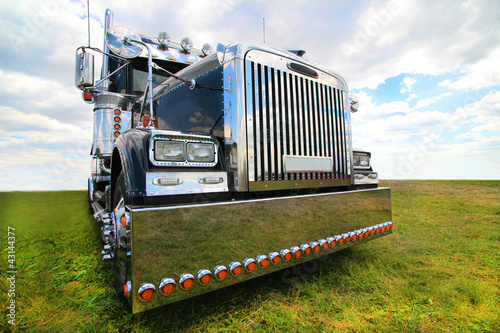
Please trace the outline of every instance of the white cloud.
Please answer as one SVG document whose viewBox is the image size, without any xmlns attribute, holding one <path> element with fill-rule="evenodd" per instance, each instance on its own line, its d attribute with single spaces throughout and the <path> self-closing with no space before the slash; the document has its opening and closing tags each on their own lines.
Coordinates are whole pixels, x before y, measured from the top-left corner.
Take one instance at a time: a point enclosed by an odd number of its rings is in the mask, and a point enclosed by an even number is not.
<svg viewBox="0 0 500 333">
<path fill-rule="evenodd" d="M 432 98 L 428 98 L 424 99 L 418 101 L 415 107 L 415 109 L 419 109 L 424 108 L 442 99 L 451 95 L 453 94 L 450 92 L 448 93 L 444 93 Z"/>
<path fill-rule="evenodd" d="M 412 92 L 411 91 L 412 86 L 416 83 L 416 79 L 409 77 L 405 77 L 402 83 L 405 87 L 401 89 L 400 93 Z"/>
</svg>

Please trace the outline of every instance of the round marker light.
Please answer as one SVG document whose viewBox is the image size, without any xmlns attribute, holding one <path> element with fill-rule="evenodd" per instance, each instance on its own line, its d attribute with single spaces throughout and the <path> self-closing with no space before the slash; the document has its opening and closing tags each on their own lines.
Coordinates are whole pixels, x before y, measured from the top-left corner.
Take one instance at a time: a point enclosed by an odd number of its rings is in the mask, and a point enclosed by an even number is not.
<svg viewBox="0 0 500 333">
<path fill-rule="evenodd" d="M 326 240 L 329 246 L 331 247 L 335 247 L 337 242 L 336 238 L 332 237 L 328 237 Z"/>
<path fill-rule="evenodd" d="M 300 247 L 301 251 L 306 255 L 309 255 L 311 252 L 311 247 L 307 244 L 302 244 Z"/>
<path fill-rule="evenodd" d="M 384 232 L 386 229 L 385 225 L 381 225 L 380 230 L 382 232 Z"/>
<path fill-rule="evenodd" d="M 359 230 L 358 229 L 357 234 L 358 239 L 362 239 L 364 235 L 363 231 Z"/>
<path fill-rule="evenodd" d="M 267 267 L 269 263 L 269 259 L 264 255 L 260 255 L 256 258 L 258 265 L 262 268 L 263 268 Z"/>
<path fill-rule="evenodd" d="M 355 241 L 356 240 L 358 236 L 357 237 L 357 233 L 353 232 L 349 232 L 351 233 L 349 234 L 351 238 L 351 240 Z"/>
<path fill-rule="evenodd" d="M 122 119 L 118 116 L 115 116 L 114 119 L 115 122 L 119 123 L 121 120 Z"/>
<path fill-rule="evenodd" d="M 328 241 L 324 239 L 320 240 L 319 241 L 319 245 L 322 250 L 326 250 L 328 247 Z"/>
<path fill-rule="evenodd" d="M 378 234 L 380 232 L 380 228 L 379 225 L 377 225 L 373 228 L 376 228 L 374 230 L 376 231 L 374 232 Z"/>
<path fill-rule="evenodd" d="M 295 246 L 296 247 L 292 247 L 290 250 L 293 256 L 293 257 L 298 258 L 300 257 L 302 253 L 301 254 L 301 249 L 299 247 Z"/>
<path fill-rule="evenodd" d="M 292 255 L 290 250 L 286 249 L 280 251 L 280 254 L 284 261 L 289 261 L 291 259 Z"/>
<path fill-rule="evenodd" d="M 197 277 L 200 284 L 203 285 L 207 285 L 211 280 L 212 276 L 210 271 L 206 269 L 201 269 L 200 271 L 199 269 L 198 275 Z"/>
<path fill-rule="evenodd" d="M 188 290 L 193 287 L 194 283 L 194 277 L 192 274 L 184 273 L 186 274 L 182 274 L 179 280 L 179 284 L 182 290 Z"/>
<path fill-rule="evenodd" d="M 165 278 L 161 280 L 159 287 L 159 291 L 162 295 L 167 296 L 168 296 L 174 292 L 175 290 L 176 284 L 174 280 L 170 278 Z"/>
<path fill-rule="evenodd" d="M 138 291 L 138 296 L 141 301 L 146 302 L 150 301 L 153 297 L 156 291 L 156 289 L 154 285 L 150 283 L 146 283 L 142 284 Z"/>
<path fill-rule="evenodd" d="M 250 272 L 254 271 L 256 267 L 256 263 L 255 259 L 251 258 L 246 258 L 245 260 L 244 258 L 243 264 L 246 270 Z"/>
<path fill-rule="evenodd" d="M 372 235 L 376 232 L 375 231 L 374 227 L 369 227 L 368 230 L 369 230 L 369 234 Z"/>
<path fill-rule="evenodd" d="M 220 266 L 216 266 L 214 270 L 214 274 L 217 280 L 221 281 L 225 279 L 227 276 L 227 269 L 225 266 L 219 265 Z"/>
<path fill-rule="evenodd" d="M 116 136 L 117 138 L 120 134 L 120 132 L 116 131 L 114 133 L 115 138 Z"/>
<path fill-rule="evenodd" d="M 351 238 L 349 234 L 344 234 L 342 235 L 345 242 L 348 243 L 351 241 Z"/>
<path fill-rule="evenodd" d="M 390 222 L 390 228 L 393 229 L 394 227 L 394 223 L 392 222 Z"/>
<path fill-rule="evenodd" d="M 115 115 L 119 116 L 121 114 L 121 110 L 119 109 L 115 109 L 114 111 Z"/>
<path fill-rule="evenodd" d="M 269 254 L 269 258 L 274 265 L 275 263 L 275 265 L 279 263 L 281 259 L 280 254 L 277 252 L 273 252 Z"/>
<path fill-rule="evenodd" d="M 315 242 L 311 242 L 309 245 L 313 252 L 315 253 L 319 252 L 320 248 L 320 247 L 319 243 Z"/>
<path fill-rule="evenodd" d="M 369 228 L 366 228 L 362 231 L 364 231 L 364 236 L 366 237 L 370 235 L 370 233 Z"/>
<path fill-rule="evenodd" d="M 344 243 L 344 239 L 343 236 L 336 236 L 336 238 L 337 244 L 342 245 Z"/>
<path fill-rule="evenodd" d="M 242 272 L 242 267 L 241 263 L 237 262 L 231 262 L 230 265 L 230 270 L 233 275 L 236 276 L 240 275 Z"/>
</svg>

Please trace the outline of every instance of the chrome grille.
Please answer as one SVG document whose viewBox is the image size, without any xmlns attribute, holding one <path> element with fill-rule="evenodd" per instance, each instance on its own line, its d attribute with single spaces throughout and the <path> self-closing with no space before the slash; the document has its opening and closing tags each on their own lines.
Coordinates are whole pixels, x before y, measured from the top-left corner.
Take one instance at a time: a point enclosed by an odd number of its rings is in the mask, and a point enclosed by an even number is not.
<svg viewBox="0 0 500 333">
<path fill-rule="evenodd" d="M 344 92 L 340 90 L 317 81 L 251 61 L 247 61 L 245 73 L 246 77 L 247 124 L 249 157 L 248 162 L 250 182 L 267 182 L 271 181 L 328 179 L 337 180 L 350 178 L 348 159 L 349 148 L 344 109 Z M 316 157 L 332 157 L 333 167 L 332 172 L 289 173 L 284 173 L 283 155 L 290 155 Z"/>
</svg>

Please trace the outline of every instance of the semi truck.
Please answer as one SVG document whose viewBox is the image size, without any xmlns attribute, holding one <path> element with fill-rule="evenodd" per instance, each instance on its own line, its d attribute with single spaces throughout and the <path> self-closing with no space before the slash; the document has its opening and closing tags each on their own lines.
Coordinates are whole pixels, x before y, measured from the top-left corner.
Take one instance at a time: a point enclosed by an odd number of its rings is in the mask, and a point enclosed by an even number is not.
<svg viewBox="0 0 500 333">
<path fill-rule="evenodd" d="M 351 113 L 358 111 L 358 102 L 342 77 L 324 66 L 304 58 L 302 50 L 283 50 L 258 42 L 219 43 L 214 50 L 208 43 L 197 49 L 189 37 L 174 43 L 165 31 L 154 37 L 137 33 L 126 27 L 113 25 L 113 12 L 108 9 L 105 14 L 103 50 L 85 45 L 76 50 L 75 86 L 83 92 L 82 99 L 93 106 L 93 140 L 91 150 L 92 162 L 88 186 L 89 206 L 94 218 L 101 224 L 102 259 L 112 262 L 116 292 L 126 299 L 134 314 L 291 267 L 393 233 L 390 188 L 378 187 L 378 174 L 369 168 L 371 155 L 365 151 L 352 149 Z M 102 57 L 100 80 L 95 80 L 95 56 Z"/>
</svg>

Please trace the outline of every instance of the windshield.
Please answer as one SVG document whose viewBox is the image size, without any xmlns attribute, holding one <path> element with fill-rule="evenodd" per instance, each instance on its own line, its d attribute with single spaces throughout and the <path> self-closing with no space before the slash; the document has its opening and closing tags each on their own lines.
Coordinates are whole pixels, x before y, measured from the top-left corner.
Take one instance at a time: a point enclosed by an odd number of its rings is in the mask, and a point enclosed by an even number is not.
<svg viewBox="0 0 500 333">
<path fill-rule="evenodd" d="M 154 110 L 155 114 L 158 119 L 158 125 L 159 129 L 171 130 L 212 134 L 223 137 L 223 76 L 222 67 L 219 63 L 216 57 L 212 57 L 189 67 L 178 74 L 185 80 L 195 79 L 196 83 L 196 87 L 192 89 L 181 81 L 171 78 L 159 85 L 155 90 Z M 149 110 L 145 106 L 144 111 Z"/>
</svg>

